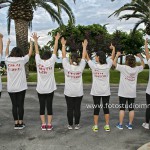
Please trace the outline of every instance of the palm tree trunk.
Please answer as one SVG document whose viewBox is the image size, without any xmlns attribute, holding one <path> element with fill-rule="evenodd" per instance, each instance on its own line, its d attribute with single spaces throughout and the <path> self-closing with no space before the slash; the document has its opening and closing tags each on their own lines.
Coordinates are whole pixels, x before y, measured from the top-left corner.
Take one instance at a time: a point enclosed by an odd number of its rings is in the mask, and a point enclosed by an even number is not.
<svg viewBox="0 0 150 150">
<path fill-rule="evenodd" d="M 28 54 L 28 21 L 23 21 L 25 20 L 17 19 L 19 20 L 15 20 L 15 25 L 16 37 L 16 41 L 17 47 L 21 48 L 26 56 L 27 52 Z M 26 76 L 28 79 L 29 73 L 29 64 L 27 63 L 25 67 L 26 71 Z"/>
</svg>

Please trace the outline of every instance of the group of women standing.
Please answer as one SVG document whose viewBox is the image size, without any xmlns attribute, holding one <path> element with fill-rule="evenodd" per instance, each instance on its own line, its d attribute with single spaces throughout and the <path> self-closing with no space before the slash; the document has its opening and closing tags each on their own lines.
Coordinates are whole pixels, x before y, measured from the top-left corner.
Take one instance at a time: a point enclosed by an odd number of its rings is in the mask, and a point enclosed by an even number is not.
<svg viewBox="0 0 150 150">
<path fill-rule="evenodd" d="M 125 112 L 126 105 L 126 101 L 128 101 L 129 115 L 129 121 L 126 126 L 128 129 L 132 129 L 132 125 L 134 117 L 134 101 L 136 97 L 136 88 L 138 73 L 144 70 L 144 62 L 141 54 L 136 55 L 141 59 L 141 65 L 136 67 L 136 60 L 135 56 L 131 55 L 127 55 L 126 58 L 125 65 L 120 65 L 117 63 L 118 57 L 122 54 L 119 52 L 115 53 L 115 48 L 111 43 L 110 48 L 112 50 L 112 54 L 110 58 L 106 61 L 106 54 L 102 51 L 97 51 L 95 58 L 95 63 L 90 58 L 86 50 L 88 43 L 89 42 L 85 39 L 82 43 L 83 50 L 81 59 L 77 52 L 71 53 L 69 60 L 66 56 L 66 40 L 63 38 L 61 38 L 62 50 L 62 62 L 64 70 L 65 78 L 65 84 L 64 93 L 67 105 L 67 111 L 68 125 L 67 127 L 70 131 L 74 127 L 77 131 L 80 127 L 81 106 L 81 102 L 83 97 L 83 87 L 82 74 L 87 62 L 92 71 L 92 77 L 93 79 L 91 91 L 91 95 L 93 96 L 94 106 L 94 115 L 94 125 L 91 129 L 95 132 L 99 131 L 98 130 L 98 120 L 99 116 L 101 99 L 102 99 L 105 122 L 104 131 L 110 131 L 109 120 L 109 101 L 111 93 L 110 92 L 110 82 L 109 80 L 111 67 L 114 66 L 116 70 L 120 71 L 120 77 L 119 92 L 118 92 L 120 108 L 119 119 L 119 123 L 115 126 L 119 129 L 123 129 L 123 120 Z M 52 108 L 53 102 L 54 91 L 57 89 L 55 80 L 54 71 L 58 46 L 58 42 L 60 38 L 59 32 L 55 37 L 55 42 L 54 47 L 53 54 L 49 51 L 45 51 L 43 55 L 40 57 L 38 46 L 38 40 L 39 38 L 36 33 L 33 33 L 32 38 L 34 39 L 35 51 L 35 58 L 37 70 L 37 86 L 36 88 L 38 95 L 40 107 L 41 129 L 44 130 L 52 130 L 53 128 L 52 124 L 53 106 Z M 32 54 L 32 41 L 30 41 L 30 47 L 29 52 L 26 56 L 19 47 L 14 47 L 9 55 L 9 51 L 10 39 L 7 43 L 5 63 L 7 67 L 7 89 L 11 99 L 12 103 L 12 111 L 15 123 L 14 129 L 22 129 L 26 126 L 23 121 L 24 111 L 24 102 L 27 85 L 26 77 L 25 72 L 25 65 L 29 60 L 29 59 Z M 150 113 L 150 83 L 149 81 L 146 93 L 147 106 L 146 113 L 146 121 L 142 125 L 145 129 L 149 129 Z M 150 66 L 150 59 L 147 40 L 145 42 L 145 49 L 146 57 L 148 61 L 148 65 Z M 0 56 L 2 56 L 3 42 L 3 36 L 4 35 L 0 34 Z M 47 123 L 46 125 L 45 110 L 45 106 L 47 109 Z"/>
</svg>

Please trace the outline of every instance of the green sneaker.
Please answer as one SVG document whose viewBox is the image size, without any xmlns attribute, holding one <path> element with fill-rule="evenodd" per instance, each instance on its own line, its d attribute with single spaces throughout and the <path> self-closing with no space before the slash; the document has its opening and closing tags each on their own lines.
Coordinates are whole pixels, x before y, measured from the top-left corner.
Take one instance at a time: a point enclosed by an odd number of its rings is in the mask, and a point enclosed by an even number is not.
<svg viewBox="0 0 150 150">
<path fill-rule="evenodd" d="M 98 127 L 94 125 L 92 128 L 93 132 L 98 132 Z"/>
<path fill-rule="evenodd" d="M 104 129 L 106 132 L 110 131 L 110 129 L 109 125 L 105 125 L 104 128 Z"/>
</svg>

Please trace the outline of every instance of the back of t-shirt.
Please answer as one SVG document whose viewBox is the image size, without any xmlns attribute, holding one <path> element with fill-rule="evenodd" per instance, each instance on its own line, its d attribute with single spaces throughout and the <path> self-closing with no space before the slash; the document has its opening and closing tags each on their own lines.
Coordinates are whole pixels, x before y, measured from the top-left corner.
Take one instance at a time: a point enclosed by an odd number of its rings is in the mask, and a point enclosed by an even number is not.
<svg viewBox="0 0 150 150">
<path fill-rule="evenodd" d="M 10 57 L 6 56 L 5 61 L 5 62 L 7 66 L 7 88 L 8 92 L 19 92 L 27 89 L 27 84 L 25 70 L 25 65 L 29 60 L 29 56 L 27 55 L 24 57 Z"/>
<path fill-rule="evenodd" d="M 88 60 L 88 63 L 89 65 L 92 70 L 92 75 L 93 79 L 91 91 L 91 95 L 98 96 L 109 96 L 110 94 L 110 85 L 109 81 L 110 75 L 109 76 L 110 69 L 112 66 L 112 59 L 110 59 L 107 64 L 103 64 L 103 65 L 96 63 L 98 64 L 96 64 L 90 60 L 89 62 Z"/>
<path fill-rule="evenodd" d="M 116 70 L 120 71 L 121 72 L 120 76 L 120 80 L 119 89 L 118 96 L 124 97 L 127 98 L 135 98 L 136 96 L 136 88 L 137 82 L 138 72 L 139 74 L 142 70 L 143 72 L 143 66 L 137 66 L 133 68 L 130 67 L 126 65 L 121 65 L 117 64 Z"/>
<path fill-rule="evenodd" d="M 86 63 L 84 59 L 83 58 L 78 66 L 73 65 L 72 66 L 69 62 L 67 58 L 64 58 L 63 60 L 63 64 L 65 76 L 65 85 L 64 94 L 67 96 L 72 97 L 76 97 L 83 96 L 83 87 L 82 74 L 85 67 Z"/>
<path fill-rule="evenodd" d="M 45 61 L 41 59 L 39 54 L 36 54 L 35 60 L 36 58 L 37 74 L 37 87 L 36 89 L 38 93 L 42 94 L 46 93 L 50 93 L 54 91 L 55 89 L 56 91 L 56 86 L 54 74 L 54 67 L 56 59 L 56 55 L 54 53 L 50 59 L 46 60 Z"/>
</svg>

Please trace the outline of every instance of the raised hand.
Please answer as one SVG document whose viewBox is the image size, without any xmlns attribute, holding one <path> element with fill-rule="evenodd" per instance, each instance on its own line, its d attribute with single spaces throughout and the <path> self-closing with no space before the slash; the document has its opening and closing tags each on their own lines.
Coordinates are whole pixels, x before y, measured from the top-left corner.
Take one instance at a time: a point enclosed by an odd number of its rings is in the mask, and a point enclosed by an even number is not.
<svg viewBox="0 0 150 150">
<path fill-rule="evenodd" d="M 121 52 L 117 52 L 116 56 L 119 57 L 121 56 Z"/>
<path fill-rule="evenodd" d="M 0 33 L 0 38 L 2 39 L 3 38 L 3 34 Z"/>
<path fill-rule="evenodd" d="M 148 38 L 146 38 L 145 41 L 145 45 L 148 45 Z"/>
<path fill-rule="evenodd" d="M 35 40 L 33 41 L 38 41 L 38 40 L 40 36 L 38 36 L 36 32 L 34 32 L 31 37 Z"/>
<path fill-rule="evenodd" d="M 32 47 L 33 42 L 31 38 L 30 39 L 30 44 Z"/>
<path fill-rule="evenodd" d="M 10 39 L 8 39 L 7 44 L 9 46 L 11 42 Z"/>
<path fill-rule="evenodd" d="M 57 32 L 57 35 L 55 37 L 56 40 L 59 40 L 60 36 L 61 36 L 60 33 Z"/>
<path fill-rule="evenodd" d="M 113 46 L 112 42 L 109 48 L 112 50 L 116 47 L 114 46 Z"/>
<path fill-rule="evenodd" d="M 139 52 L 136 56 L 140 58 L 140 59 L 143 58 L 141 54 Z"/>
<path fill-rule="evenodd" d="M 88 43 L 87 39 L 85 39 L 83 43 L 82 41 L 82 46 L 85 47 L 87 47 Z"/>
<path fill-rule="evenodd" d="M 62 45 L 66 45 L 66 41 L 67 42 L 64 38 L 63 36 L 61 39 L 61 43 Z"/>
</svg>

